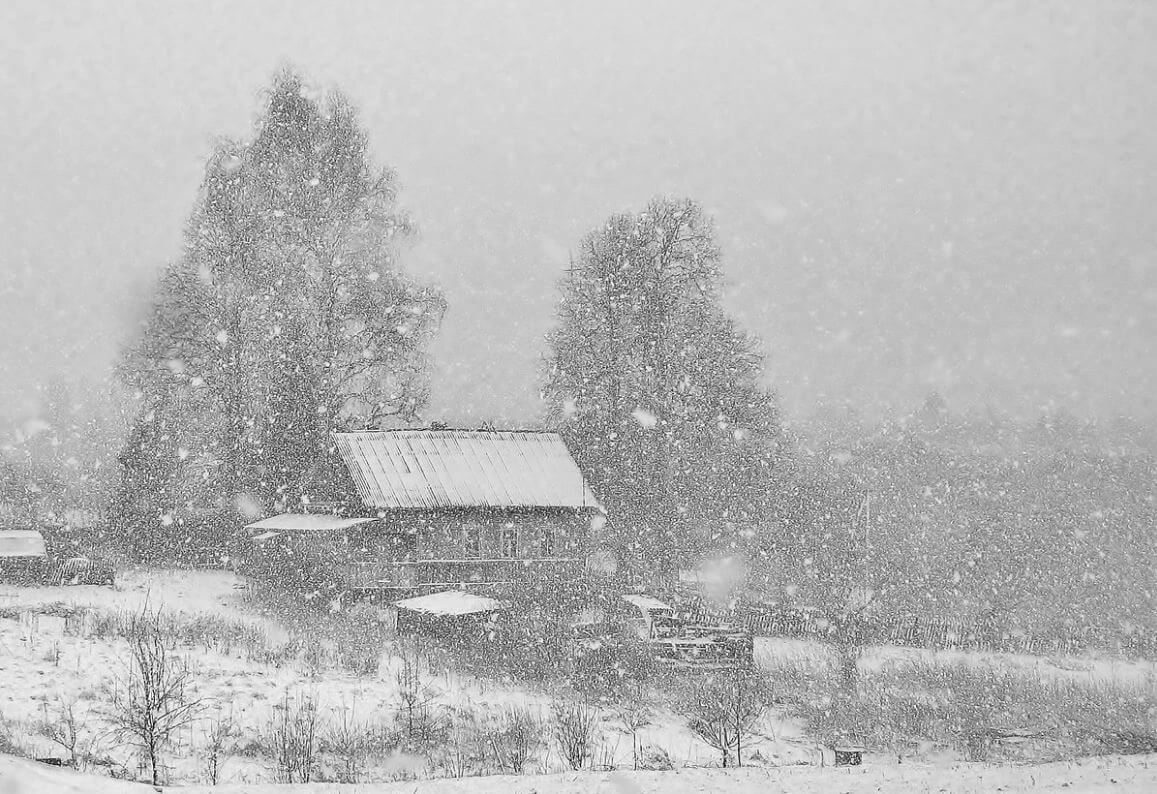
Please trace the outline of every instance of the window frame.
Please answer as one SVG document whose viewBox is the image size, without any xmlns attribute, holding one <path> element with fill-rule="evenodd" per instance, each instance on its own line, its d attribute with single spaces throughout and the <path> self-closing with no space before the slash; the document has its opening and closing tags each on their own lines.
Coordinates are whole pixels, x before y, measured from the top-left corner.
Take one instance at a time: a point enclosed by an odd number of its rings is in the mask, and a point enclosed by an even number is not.
<svg viewBox="0 0 1157 794">
<path fill-rule="evenodd" d="M 477 559 L 481 558 L 482 540 L 482 526 L 476 522 L 467 522 L 462 526 L 463 536 L 463 553 L 466 558 L 473 559 Z"/>
<path fill-rule="evenodd" d="M 500 529 L 500 550 L 502 558 L 518 559 L 518 533 L 517 526 L 512 522 L 506 522 Z"/>
</svg>

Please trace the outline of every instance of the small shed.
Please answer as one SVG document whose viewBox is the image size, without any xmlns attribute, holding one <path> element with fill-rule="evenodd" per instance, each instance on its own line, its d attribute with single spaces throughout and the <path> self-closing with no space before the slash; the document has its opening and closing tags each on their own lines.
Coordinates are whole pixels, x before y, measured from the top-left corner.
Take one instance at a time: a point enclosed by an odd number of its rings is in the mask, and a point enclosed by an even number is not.
<svg viewBox="0 0 1157 794">
<path fill-rule="evenodd" d="M 508 602 L 461 590 L 449 590 L 401 600 L 394 603 L 397 613 L 397 633 L 428 633 L 436 635 L 458 635 L 471 632 L 492 621 L 497 613 L 509 609 Z"/>
<path fill-rule="evenodd" d="M 10 584 L 39 584 L 43 582 L 48 560 L 44 537 L 36 530 L 18 530 L 6 529 L 0 531 L 0 581 Z"/>
</svg>

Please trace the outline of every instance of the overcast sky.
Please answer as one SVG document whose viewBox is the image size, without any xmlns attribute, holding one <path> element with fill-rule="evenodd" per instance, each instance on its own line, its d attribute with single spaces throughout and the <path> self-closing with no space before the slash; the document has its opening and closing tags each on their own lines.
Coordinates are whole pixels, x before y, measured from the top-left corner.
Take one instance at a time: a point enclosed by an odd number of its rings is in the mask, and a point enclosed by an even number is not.
<svg viewBox="0 0 1157 794">
<path fill-rule="evenodd" d="M 402 203 L 422 229 L 404 259 L 413 275 L 440 283 L 451 305 L 437 347 L 433 417 L 523 425 L 538 415 L 538 367 L 562 269 L 582 235 L 611 213 L 641 208 L 655 194 L 690 195 L 715 213 L 729 281 L 727 307 L 766 344 L 769 379 L 793 417 L 848 400 L 872 413 L 909 409 L 935 388 L 955 406 L 992 406 L 1027 415 L 1053 402 L 1085 414 L 1157 414 L 1157 4 L 1144 2 L 608 2 L 302 2 L 90 3 L 1 1 L 0 21 L 0 415 L 29 411 L 37 381 L 67 375 L 101 376 L 162 266 L 180 253 L 182 231 L 215 136 L 247 134 L 258 110 L 258 95 L 278 65 L 293 64 L 320 87 L 339 87 L 360 107 L 376 160 L 399 171 Z"/>
</svg>

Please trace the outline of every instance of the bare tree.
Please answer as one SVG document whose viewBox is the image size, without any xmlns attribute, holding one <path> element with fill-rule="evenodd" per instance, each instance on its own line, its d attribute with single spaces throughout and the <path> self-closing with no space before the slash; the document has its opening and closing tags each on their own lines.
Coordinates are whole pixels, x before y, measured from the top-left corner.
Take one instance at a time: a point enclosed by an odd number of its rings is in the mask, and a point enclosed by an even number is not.
<svg viewBox="0 0 1157 794">
<path fill-rule="evenodd" d="M 720 752 L 723 767 L 728 767 L 733 752 L 736 764 L 742 767 L 742 752 L 744 740 L 754 734 L 758 722 L 766 710 L 770 699 L 766 690 L 752 674 L 740 671 L 728 671 L 697 682 L 693 688 L 687 702 L 688 726 L 709 745 Z"/>
<path fill-rule="evenodd" d="M 639 752 L 638 735 L 639 729 L 649 724 L 652 715 L 648 709 L 637 702 L 633 702 L 619 709 L 618 716 L 631 735 L 632 743 L 632 755 L 633 769 L 639 770 Z"/>
<path fill-rule="evenodd" d="M 310 696 L 300 696 L 292 698 L 287 690 L 283 702 L 276 707 L 276 712 L 270 723 L 265 739 L 267 750 L 273 759 L 280 783 L 310 783 L 316 768 L 318 748 L 318 711 L 316 701 Z"/>
<path fill-rule="evenodd" d="M 401 666 L 395 677 L 398 689 L 399 709 L 399 716 L 407 741 L 411 743 L 419 739 L 429 739 L 435 723 L 429 707 L 436 701 L 437 693 L 423 678 L 420 667 L 420 653 L 416 647 L 402 649 L 400 658 Z"/>
<path fill-rule="evenodd" d="M 174 644 L 162 630 L 160 612 L 150 612 L 147 607 L 138 614 L 130 615 L 126 631 L 129 648 L 129 662 L 123 678 L 114 684 L 111 695 L 113 735 L 136 746 L 151 774 L 152 783 L 158 786 L 160 775 L 160 755 L 171 745 L 181 729 L 191 726 L 205 706 L 205 701 L 192 693 L 193 676 L 186 659 L 174 653 Z"/>
<path fill-rule="evenodd" d="M 231 710 L 228 714 L 217 713 L 209 722 L 205 730 L 205 746 L 204 771 L 208 783 L 215 786 L 219 784 L 229 742 L 237 733 L 237 725 Z"/>
</svg>

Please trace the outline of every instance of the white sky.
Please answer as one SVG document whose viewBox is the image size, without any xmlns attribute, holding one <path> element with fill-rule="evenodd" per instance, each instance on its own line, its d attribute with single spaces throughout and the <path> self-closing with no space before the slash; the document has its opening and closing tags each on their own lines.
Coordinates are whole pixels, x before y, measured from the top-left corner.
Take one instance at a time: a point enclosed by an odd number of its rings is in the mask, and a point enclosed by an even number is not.
<svg viewBox="0 0 1157 794">
<path fill-rule="evenodd" d="M 852 401 L 873 412 L 908 408 L 937 388 L 955 405 L 992 405 L 1024 413 L 1054 401 L 1081 412 L 1155 414 L 1150 396 L 1157 388 L 1157 4 L 1116 2 L 729 2 L 340 2 L 50 3 L 3 0 L 0 11 L 0 415 L 29 411 L 36 382 L 64 374 L 99 375 L 106 369 L 160 267 L 180 252 L 181 234 L 214 136 L 246 134 L 258 109 L 257 95 L 279 64 L 293 63 L 314 83 L 342 88 L 361 108 L 377 159 L 399 170 L 403 202 L 423 231 L 405 257 L 412 274 L 442 283 L 451 307 L 438 345 L 434 416 L 524 424 L 538 413 L 537 365 L 568 251 L 609 213 L 642 207 L 655 193 L 691 194 L 716 214 L 730 282 L 728 305 L 768 346 L 770 378 L 791 414 L 804 414 L 823 401 Z"/>
</svg>

